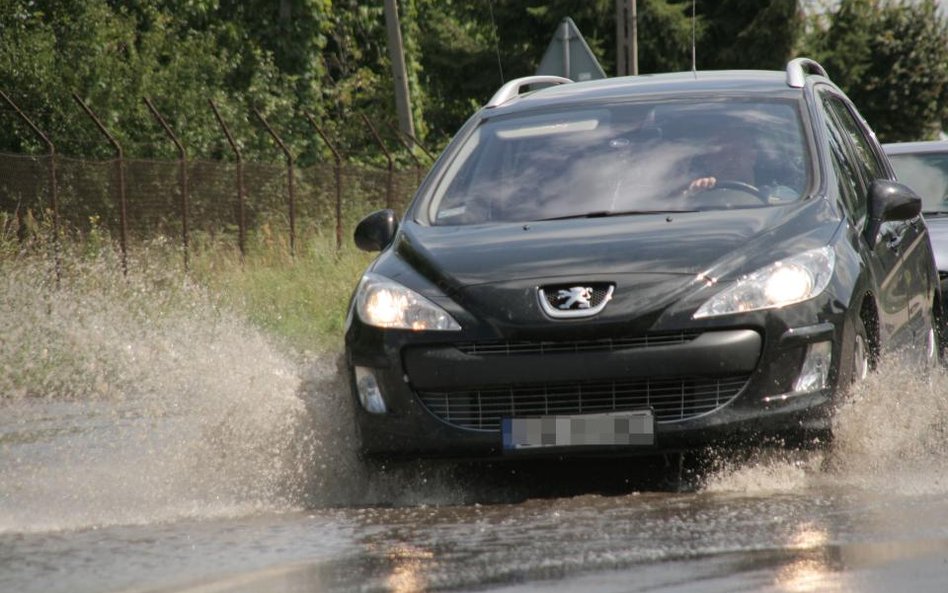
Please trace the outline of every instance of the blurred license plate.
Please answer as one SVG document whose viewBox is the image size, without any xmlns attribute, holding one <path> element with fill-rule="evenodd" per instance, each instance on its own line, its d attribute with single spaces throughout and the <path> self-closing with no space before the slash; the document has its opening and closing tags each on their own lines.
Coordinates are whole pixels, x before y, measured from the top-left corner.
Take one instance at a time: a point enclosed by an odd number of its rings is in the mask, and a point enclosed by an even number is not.
<svg viewBox="0 0 948 593">
<path fill-rule="evenodd" d="M 549 416 L 525 418 L 502 418 L 503 449 L 508 450 L 516 450 L 545 447 L 610 446 L 636 445 L 641 446 L 653 445 L 655 440 L 654 427 L 654 417 L 650 410 L 602 414 Z"/>
</svg>

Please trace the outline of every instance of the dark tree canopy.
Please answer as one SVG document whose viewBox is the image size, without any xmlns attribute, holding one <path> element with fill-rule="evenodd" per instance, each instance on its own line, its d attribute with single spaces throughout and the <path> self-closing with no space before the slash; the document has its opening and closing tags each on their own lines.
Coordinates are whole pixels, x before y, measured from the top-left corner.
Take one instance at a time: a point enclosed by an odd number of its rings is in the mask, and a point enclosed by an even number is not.
<svg viewBox="0 0 948 593">
<path fill-rule="evenodd" d="M 837 84 L 848 94 L 883 141 L 902 141 L 932 138 L 941 130 L 948 130 L 948 20 L 941 16 L 934 0 L 900 3 L 876 0 L 842 0 L 827 22 L 822 23 L 812 32 L 808 45 Z"/>
<path fill-rule="evenodd" d="M 229 149 L 206 102 L 213 98 L 244 147 L 247 158 L 277 160 L 282 157 L 252 112 L 258 109 L 282 134 L 302 162 L 330 157 L 303 115 L 314 116 L 347 154 L 359 158 L 378 158 L 378 150 L 359 115 L 365 113 L 384 131 L 396 118 L 382 2 L 357 0 L 0 0 L 0 86 L 55 140 L 61 153 L 106 157 L 112 150 L 72 100 L 74 92 L 99 114 L 132 156 L 172 157 L 175 151 L 141 100 L 150 96 L 194 156 L 229 159 Z M 946 119 L 946 23 L 932 0 L 903 4 L 880 0 L 842 0 L 833 12 L 810 19 L 811 34 L 803 38 L 804 17 L 798 0 L 697 0 L 692 23 L 692 0 L 637 0 L 639 70 L 642 74 L 690 69 L 693 31 L 699 69 L 780 68 L 796 53 L 809 53 L 824 61 L 834 77 L 886 139 L 932 135 Z M 616 0 L 400 0 L 399 6 L 417 134 L 435 150 L 506 80 L 534 73 L 561 20 L 569 15 L 608 74 L 616 73 Z M 0 128 L 0 151 L 42 152 L 42 145 L 4 108 L 8 124 Z"/>
<path fill-rule="evenodd" d="M 701 2 L 706 26 L 701 42 L 701 50 L 709 49 L 707 56 L 702 50 L 698 66 L 705 69 L 782 69 L 791 57 L 803 27 L 803 15 L 796 0 L 721 0 L 717 2 Z"/>
</svg>

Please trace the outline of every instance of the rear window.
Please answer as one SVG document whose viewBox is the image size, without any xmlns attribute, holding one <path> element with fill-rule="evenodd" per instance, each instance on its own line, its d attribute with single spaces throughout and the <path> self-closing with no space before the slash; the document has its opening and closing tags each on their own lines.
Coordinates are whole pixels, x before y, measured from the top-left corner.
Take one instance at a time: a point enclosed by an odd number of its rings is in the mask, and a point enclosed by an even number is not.
<svg viewBox="0 0 948 593">
<path fill-rule="evenodd" d="M 725 101 L 626 103 L 487 119 L 464 140 L 438 181 L 426 206 L 430 223 L 438 225 L 476 224 L 494 221 L 519 222 L 596 215 L 757 207 L 788 203 L 800 199 L 809 183 L 807 147 L 795 102 L 788 101 Z"/>
</svg>

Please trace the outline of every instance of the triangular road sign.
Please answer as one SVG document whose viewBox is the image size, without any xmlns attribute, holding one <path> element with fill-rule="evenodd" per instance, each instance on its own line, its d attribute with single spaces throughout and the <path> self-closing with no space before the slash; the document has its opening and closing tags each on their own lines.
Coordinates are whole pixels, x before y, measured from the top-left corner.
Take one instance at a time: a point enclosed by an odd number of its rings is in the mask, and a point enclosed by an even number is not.
<svg viewBox="0 0 948 593">
<path fill-rule="evenodd" d="M 536 74 L 562 76 L 577 81 L 607 78 L 603 70 L 571 18 L 566 17 L 560 24 L 542 59 Z"/>
</svg>

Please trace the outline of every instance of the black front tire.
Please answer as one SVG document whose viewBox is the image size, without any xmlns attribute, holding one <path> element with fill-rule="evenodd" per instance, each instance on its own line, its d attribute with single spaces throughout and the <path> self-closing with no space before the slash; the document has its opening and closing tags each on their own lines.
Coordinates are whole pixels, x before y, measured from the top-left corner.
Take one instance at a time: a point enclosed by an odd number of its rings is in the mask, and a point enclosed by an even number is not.
<svg viewBox="0 0 948 593">
<path fill-rule="evenodd" d="M 854 322 L 854 336 L 852 348 L 850 384 L 854 384 L 865 380 L 869 373 L 875 366 L 873 348 L 865 322 L 860 315 Z"/>
</svg>

